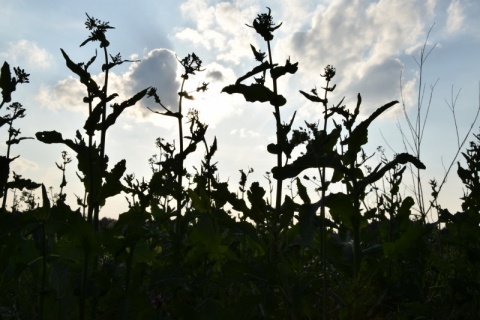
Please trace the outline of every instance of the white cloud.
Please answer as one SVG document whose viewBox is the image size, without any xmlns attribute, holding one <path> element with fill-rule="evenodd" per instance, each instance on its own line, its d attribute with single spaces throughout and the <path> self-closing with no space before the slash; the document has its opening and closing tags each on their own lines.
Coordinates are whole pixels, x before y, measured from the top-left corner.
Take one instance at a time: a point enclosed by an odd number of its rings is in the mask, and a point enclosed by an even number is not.
<svg viewBox="0 0 480 320">
<path fill-rule="evenodd" d="M 40 85 L 39 93 L 37 94 L 36 99 L 40 104 L 42 106 L 52 110 L 61 110 L 63 109 L 71 111 L 84 111 L 85 113 L 88 111 L 87 106 L 81 100 L 86 96 L 86 92 L 83 86 L 78 79 L 69 76 L 68 78 L 59 81 L 52 87 L 44 85 Z"/>
<path fill-rule="evenodd" d="M 39 166 L 37 163 L 22 156 L 14 160 L 11 164 L 11 171 L 15 171 L 16 173 L 21 175 L 25 178 L 27 178 L 28 174 L 39 170 Z"/>
<path fill-rule="evenodd" d="M 465 19 L 464 10 L 461 4 L 460 0 L 452 0 L 449 5 L 447 11 L 447 22 L 446 29 L 448 33 L 452 34 L 457 32 L 462 29 Z"/>
<path fill-rule="evenodd" d="M 163 104 L 172 109 L 176 108 L 179 87 L 177 69 L 178 62 L 175 57 L 174 53 L 166 49 L 154 49 L 146 54 L 140 62 L 136 63 L 132 63 L 126 72 L 122 74 L 117 74 L 113 71 L 109 73 L 109 94 L 116 93 L 120 95 L 112 102 L 119 102 L 129 98 L 139 91 L 152 86 L 157 88 L 157 92 L 160 97 Z M 41 105 L 52 110 L 56 110 L 65 109 L 71 111 L 82 111 L 86 113 L 88 109 L 83 99 L 86 95 L 86 89 L 76 77 L 70 76 L 65 79 L 60 80 L 53 86 L 40 85 L 40 90 L 36 98 Z M 151 99 L 142 102 L 143 108 L 137 106 L 137 110 L 129 113 L 138 117 L 144 117 L 151 112 L 144 107 L 148 104 L 153 109 L 157 108 Z M 99 86 L 104 82 L 104 73 L 92 76 Z"/>
<path fill-rule="evenodd" d="M 216 4 L 209 5 L 208 1 L 202 0 L 189 0 L 182 3 L 181 10 L 184 17 L 193 21 L 194 26 L 189 26 L 179 29 L 176 35 L 177 38 L 196 45 L 200 45 L 209 50 L 213 49 L 218 53 L 216 58 L 220 61 L 232 62 L 236 64 L 240 63 L 241 58 L 252 55 L 248 44 L 256 42 L 254 34 L 245 24 L 250 24 L 256 16 L 258 7 L 254 1 L 242 1 L 220 2 Z"/>
<path fill-rule="evenodd" d="M 317 85 L 319 87 L 324 85 L 323 79 L 318 77 L 328 63 L 337 68 L 337 74 L 333 80 L 338 87 L 330 97 L 336 97 L 332 103 L 336 103 L 345 95 L 348 108 L 355 105 L 357 93 L 361 93 L 364 100 L 361 110 L 368 114 L 381 105 L 392 100 L 400 100 L 399 78 L 404 64 L 399 59 L 407 54 L 406 50 L 423 42 L 433 16 L 434 3 L 422 1 L 402 1 L 398 0 L 384 1 L 354 1 L 340 0 L 317 6 L 314 10 L 306 29 L 294 32 L 287 41 L 282 42 L 276 47 L 283 52 L 290 52 L 293 61 L 299 61 L 299 72 L 292 77 L 300 78 L 296 85 L 307 86 L 299 89 L 308 90 Z M 403 82 L 408 85 L 413 79 L 409 78 Z M 405 94 L 411 94 L 410 90 L 406 90 Z"/>
<path fill-rule="evenodd" d="M 133 126 L 127 123 L 125 123 L 122 125 L 122 129 L 126 131 L 131 131 L 133 130 Z"/>
<path fill-rule="evenodd" d="M 8 52 L 3 54 L 7 59 L 11 59 L 13 64 L 17 64 L 22 66 L 22 68 L 26 68 L 30 69 L 36 67 L 36 68 L 45 69 L 49 68 L 53 63 L 53 59 L 51 54 L 46 50 L 38 46 L 35 42 L 24 39 L 18 41 L 9 43 Z"/>
<path fill-rule="evenodd" d="M 124 84 L 130 88 L 129 96 L 150 86 L 157 88 L 157 93 L 161 100 L 163 105 L 173 110 L 177 109 L 179 85 L 178 68 L 179 64 L 175 56 L 175 53 L 167 49 L 154 49 L 149 52 L 142 58 L 141 62 L 132 64 L 122 80 Z M 148 99 L 148 104 L 150 107 L 156 109 L 152 99 Z M 144 100 L 143 105 L 147 104 Z M 150 111 L 143 112 L 145 114 Z"/>
<path fill-rule="evenodd" d="M 258 137 L 261 135 L 257 132 L 245 128 L 241 128 L 239 129 L 232 129 L 230 132 L 231 135 L 239 136 L 241 138 L 251 138 Z"/>
<path fill-rule="evenodd" d="M 178 62 L 174 52 L 166 49 L 154 49 L 149 52 L 137 63 L 132 63 L 126 72 L 119 74 L 109 72 L 109 94 L 117 92 L 120 96 L 112 101 L 118 103 L 129 98 L 138 92 L 150 86 L 155 87 L 163 105 L 174 112 L 178 109 L 178 94 L 183 67 Z M 242 113 L 242 108 L 238 107 L 245 104 L 241 96 L 231 96 L 221 92 L 224 86 L 235 81 L 236 77 L 232 70 L 218 63 L 211 63 L 201 67 L 206 71 L 191 75 L 185 84 L 185 90 L 195 97 L 194 101 L 183 99 L 183 111 L 185 115 L 189 108 L 196 108 L 199 112 L 200 120 L 208 125 L 211 130 L 227 118 L 235 117 Z M 59 81 L 53 86 L 42 85 L 36 99 L 42 106 L 52 110 L 65 110 L 87 114 L 88 108 L 83 99 L 86 95 L 85 88 L 76 77 L 70 76 Z M 165 112 L 162 108 L 154 102 L 153 98 L 145 98 L 134 106 L 125 110 L 122 116 L 132 119 L 138 123 L 148 122 L 160 127 L 168 129 L 176 126 L 176 119 L 169 117 L 163 117 L 149 111 L 147 107 L 160 112 Z M 104 74 L 93 75 L 94 80 L 100 85 L 104 82 Z M 197 87 L 201 86 L 203 82 L 208 83 L 208 90 L 204 92 L 196 92 Z M 127 126 L 125 130 L 132 129 Z"/>
<path fill-rule="evenodd" d="M 338 70 L 333 82 L 339 85 L 331 97 L 338 100 L 345 95 L 347 106 L 354 105 L 358 91 L 362 94 L 364 102 L 362 111 L 368 114 L 381 105 L 393 100 L 400 100 L 400 76 L 405 64 L 399 58 L 411 54 L 411 50 L 423 42 L 426 32 L 433 22 L 436 0 L 418 0 L 405 2 L 401 0 L 381 1 L 340 0 L 327 2 L 320 4 L 310 0 L 294 0 L 271 6 L 274 23 L 284 23 L 276 33 L 273 43 L 274 60 L 281 63 L 290 56 L 293 62 L 299 61 L 299 71 L 295 75 L 281 78 L 279 87 L 287 98 L 292 95 L 296 100 L 289 99 L 289 106 L 292 100 L 295 108 L 300 108 L 299 115 L 310 116 L 318 113 L 317 106 L 311 107 L 298 96 L 298 89 L 306 90 L 324 85 L 318 76 L 327 64 L 333 64 Z M 265 44 L 257 44 L 261 39 L 253 29 L 245 27 L 246 23 L 251 25 L 257 14 L 267 11 L 258 1 L 251 8 L 239 1 L 223 1 L 189 0 L 182 5 L 182 14 L 192 22 L 188 26 L 178 31 L 176 37 L 204 47 L 217 57 L 217 61 L 238 64 L 245 58 L 252 64 L 250 43 L 266 52 Z M 414 79 L 410 70 L 403 81 L 406 102 L 412 101 Z M 248 70 L 242 67 L 241 74 Z"/>
</svg>

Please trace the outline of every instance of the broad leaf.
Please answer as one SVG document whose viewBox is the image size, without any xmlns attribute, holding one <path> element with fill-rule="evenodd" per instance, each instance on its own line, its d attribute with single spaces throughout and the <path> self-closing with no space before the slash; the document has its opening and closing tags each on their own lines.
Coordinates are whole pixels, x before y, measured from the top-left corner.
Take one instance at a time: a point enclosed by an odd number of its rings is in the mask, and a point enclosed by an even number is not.
<svg viewBox="0 0 480 320">
<path fill-rule="evenodd" d="M 290 59 L 287 59 L 287 60 L 284 66 L 278 66 L 273 68 L 270 72 L 273 79 L 276 79 L 286 74 L 286 73 L 295 74 L 298 69 L 298 62 L 291 64 Z"/>
<path fill-rule="evenodd" d="M 100 194 L 99 204 L 102 206 L 105 205 L 105 200 L 110 197 L 117 195 L 123 190 L 123 186 L 121 183 L 121 179 L 126 169 L 126 161 L 123 159 L 117 163 L 111 171 L 106 173 L 105 182 L 102 187 Z"/>
<path fill-rule="evenodd" d="M 305 92 L 301 90 L 298 91 L 308 99 L 313 102 L 323 103 L 327 103 L 328 101 L 324 99 L 322 99 L 316 95 L 312 95 Z"/>
<path fill-rule="evenodd" d="M 259 84 L 243 85 L 245 84 L 235 84 L 224 87 L 222 91 L 230 94 L 239 93 L 243 95 L 247 102 L 257 102 L 255 101 L 263 102 L 269 102 L 273 105 L 282 106 L 286 104 L 286 99 L 281 95 L 276 95 L 268 88 L 263 85 Z"/>
<path fill-rule="evenodd" d="M 398 103 L 398 101 L 392 101 L 379 108 L 374 112 L 365 120 L 355 127 L 349 137 L 343 141 L 342 141 L 341 145 L 348 145 L 348 149 L 344 156 L 344 164 L 347 165 L 356 160 L 357 155 L 360 151 L 362 146 L 368 142 L 368 126 L 381 114 L 388 109 L 394 105 Z"/>
</svg>

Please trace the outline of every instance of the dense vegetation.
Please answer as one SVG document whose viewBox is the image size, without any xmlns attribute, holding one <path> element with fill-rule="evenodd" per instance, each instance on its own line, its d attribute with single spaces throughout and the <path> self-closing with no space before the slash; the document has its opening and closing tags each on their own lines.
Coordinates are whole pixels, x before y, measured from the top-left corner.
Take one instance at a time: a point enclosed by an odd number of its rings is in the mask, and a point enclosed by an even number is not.
<svg viewBox="0 0 480 320">
<path fill-rule="evenodd" d="M 76 63 L 62 50 L 66 65 L 86 88 L 84 102 L 90 110 L 84 126 L 72 140 L 55 131 L 37 132 L 36 139 L 46 144 L 63 144 L 70 151 L 62 153 L 60 190 L 52 197 L 46 187 L 10 171 L 11 148 L 25 139 L 13 124 L 26 115 L 26 108 L 11 99 L 17 85 L 28 83 L 28 74 L 18 67 L 12 70 L 6 61 L 0 75 L 2 94 L 0 126 L 7 131 L 7 153 L 0 156 L 0 186 L 2 202 L 0 217 L 0 319 L 472 319 L 480 314 L 480 136 L 476 136 L 464 153 L 465 167 L 458 165 L 458 175 L 466 188 L 461 211 L 453 214 L 439 206 L 436 201 L 441 186 L 431 180 L 432 201 L 424 206 L 420 178 L 413 196 L 403 196 L 402 181 L 405 171 L 418 178 L 425 166 L 419 158 L 420 144 L 416 154 L 400 153 L 389 159 L 379 150 L 381 161 L 377 164 L 362 150 L 368 141 L 368 127 L 375 119 L 398 102 L 387 102 L 362 121 L 358 119 L 362 102 L 360 94 L 353 109 L 328 100 L 334 89 L 335 68 L 329 64 L 323 71 L 321 90 L 300 91 L 305 98 L 319 106 L 323 118 L 294 128 L 295 113 L 282 122 L 282 106 L 288 102 L 278 91 L 278 82 L 285 76 L 294 76 L 299 66 L 287 59 L 283 65 L 273 62 L 271 44 L 276 28 L 269 10 L 255 18 L 251 26 L 265 41 L 266 51 L 251 47 L 257 66 L 223 90 L 227 94 L 242 94 L 247 102 L 258 101 L 271 104 L 276 125 L 276 141 L 265 150 L 278 160 L 267 176 L 269 183 L 267 191 L 258 182 L 248 183 L 248 172 L 241 170 L 239 190 L 230 190 L 227 182 L 219 181 L 215 159 L 217 140 L 206 141 L 207 125 L 201 122 L 196 110 L 182 111 L 182 101 L 193 97 L 185 88 L 190 77 L 203 70 L 200 58 L 193 53 L 178 61 L 183 68 L 178 111 L 164 107 L 155 87 L 146 88 L 123 102 L 113 102 L 118 94 L 109 92 L 109 71 L 128 60 L 109 53 L 109 23 L 87 16 L 86 27 L 92 32 L 81 46 L 94 42 L 99 44 L 99 51 L 88 62 Z M 125 160 L 111 165 L 105 152 L 107 131 L 126 108 L 130 108 L 143 98 L 156 105 L 152 112 L 178 119 L 178 144 L 159 138 L 156 142 L 160 156 L 150 159 L 152 177 L 141 181 L 126 173 Z M 65 172 L 76 157 L 78 176 L 84 185 L 85 197 L 77 197 L 78 209 L 65 204 Z M 115 220 L 101 218 L 101 208 L 108 198 L 122 193 L 128 195 L 128 209 Z M 203 150 L 205 156 L 193 173 L 183 165 L 189 155 Z M 104 83 L 96 83 L 89 70 L 97 60 L 103 59 Z M 428 221 L 427 214 L 434 210 L 439 213 L 437 221 Z M 409 128 L 420 137 L 421 121 Z M 200 94 L 209 86 L 204 82 L 196 91 Z M 41 204 L 33 196 L 35 190 L 41 193 Z M 8 208 L 7 200 L 13 193 L 13 204 Z M 287 182 L 290 192 L 284 193 Z"/>
</svg>

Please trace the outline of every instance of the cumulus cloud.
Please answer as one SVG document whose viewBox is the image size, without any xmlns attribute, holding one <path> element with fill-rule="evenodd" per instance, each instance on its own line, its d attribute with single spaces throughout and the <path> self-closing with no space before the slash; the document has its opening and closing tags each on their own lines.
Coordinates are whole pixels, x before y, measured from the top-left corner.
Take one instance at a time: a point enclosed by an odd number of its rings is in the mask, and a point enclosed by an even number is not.
<svg viewBox="0 0 480 320">
<path fill-rule="evenodd" d="M 245 23 L 250 23 L 256 15 L 259 8 L 255 1 L 239 1 L 221 2 L 211 5 L 205 0 L 187 0 L 181 6 L 181 11 L 185 18 L 189 19 L 194 22 L 194 27 L 190 26 L 184 27 L 179 29 L 176 34 L 177 38 L 203 47 L 209 50 L 215 50 L 217 53 L 217 59 L 221 61 L 231 62 L 238 64 L 242 58 L 251 55 L 249 44 L 256 42 L 253 32 L 246 27 Z"/>
<path fill-rule="evenodd" d="M 148 54 L 138 63 L 132 64 L 124 80 L 128 83 L 132 84 L 130 95 L 147 87 L 152 86 L 156 88 L 163 105 L 172 109 L 176 109 L 179 87 L 178 74 L 177 70 L 179 64 L 173 52 L 167 49 L 155 49 L 147 53 Z"/>
<path fill-rule="evenodd" d="M 40 104 L 42 106 L 52 110 L 60 110 L 64 109 L 70 111 L 79 111 L 83 110 L 87 113 L 87 106 L 81 101 L 86 94 L 84 87 L 78 79 L 69 76 L 68 78 L 60 80 L 53 86 L 41 85 L 38 93 L 36 99 Z"/>
<path fill-rule="evenodd" d="M 175 57 L 174 53 L 166 49 L 154 49 L 146 54 L 140 62 L 136 63 L 132 63 L 126 72 L 122 74 L 115 73 L 114 69 L 109 74 L 109 93 L 119 93 L 119 98 L 115 99 L 114 102 L 119 102 L 129 98 L 139 91 L 151 86 L 156 87 L 163 104 L 168 107 L 175 109 L 179 87 L 177 69 L 178 62 Z M 76 77 L 70 76 L 65 79 L 60 80 L 53 86 L 42 85 L 39 92 L 36 97 L 42 106 L 55 110 L 65 109 L 71 111 L 80 111 L 87 112 L 87 106 L 82 102 L 86 94 L 85 88 Z M 104 73 L 97 74 L 91 77 L 100 85 L 104 82 Z M 144 117 L 149 111 L 144 108 L 134 114 Z M 156 109 L 154 104 L 150 103 L 151 108 Z"/>
<path fill-rule="evenodd" d="M 166 49 L 154 49 L 144 55 L 139 63 L 132 63 L 124 73 L 118 74 L 112 70 L 109 74 L 109 94 L 117 92 L 120 96 L 112 101 L 118 103 L 129 98 L 138 92 L 148 87 L 155 87 L 163 105 L 174 112 L 178 109 L 178 95 L 183 69 L 177 60 L 174 52 Z M 190 107 L 199 110 L 201 121 L 206 123 L 212 128 L 225 119 L 240 114 L 242 109 L 237 107 L 245 103 L 240 96 L 233 97 L 221 92 L 225 85 L 236 81 L 236 77 L 232 69 L 217 63 L 212 63 L 201 66 L 204 71 L 189 77 L 184 89 L 195 97 L 194 101 L 184 100 L 183 106 L 185 113 Z M 42 106 L 52 110 L 64 110 L 87 113 L 89 109 L 82 99 L 86 96 L 85 88 L 76 77 L 70 76 L 59 81 L 53 86 L 42 85 L 36 99 Z M 150 122 L 165 128 L 169 128 L 176 124 L 163 117 L 152 113 L 147 107 L 160 112 L 165 111 L 150 98 L 145 98 L 133 107 L 125 110 L 124 115 L 133 119 L 137 122 Z M 104 82 L 104 73 L 92 76 L 94 80 L 100 85 Z M 204 83 L 208 83 L 208 90 L 204 92 L 197 92 L 197 88 Z"/>
<path fill-rule="evenodd" d="M 432 24 L 438 0 L 420 0 L 408 1 L 398 0 L 382 1 L 340 0 L 319 3 L 307 0 L 294 0 L 271 5 L 274 23 L 284 22 L 282 27 L 276 31 L 273 43 L 274 60 L 281 63 L 290 56 L 293 62 L 299 62 L 299 71 L 294 76 L 281 79 L 279 87 L 287 96 L 298 94 L 298 89 L 309 90 L 316 85 L 320 86 L 324 85 L 319 75 L 327 64 L 333 64 L 337 69 L 337 76 L 333 79 L 338 86 L 334 94 L 338 97 L 346 96 L 346 103 L 355 103 L 357 92 L 361 93 L 366 103 L 362 112 L 370 113 L 378 106 L 392 100 L 401 100 L 400 77 L 405 65 L 401 59 L 411 56 L 413 48 L 419 48 Z M 264 2 L 188 0 L 181 5 L 181 12 L 191 23 L 177 31 L 176 37 L 203 47 L 216 56 L 218 62 L 238 64 L 252 60 L 250 46 L 252 44 L 265 51 L 255 30 L 245 27 L 260 13 L 267 11 Z M 410 70 L 404 74 L 403 87 L 404 98 L 408 101 L 412 100 L 415 73 Z M 296 108 L 302 108 L 309 104 L 296 98 Z M 317 111 L 312 110 L 305 112 L 299 111 L 299 115 L 303 114 L 308 115 Z"/>
<path fill-rule="evenodd" d="M 407 49 L 416 46 L 423 41 L 434 12 L 434 2 L 412 1 L 407 2 L 398 0 L 386 1 L 354 1 L 340 0 L 319 5 L 313 10 L 306 28 L 293 33 L 287 41 L 279 43 L 282 52 L 289 52 L 299 63 L 299 73 L 294 77 L 300 77 L 300 84 L 312 87 L 316 83 L 324 84 L 318 75 L 328 63 L 337 68 L 337 74 L 333 82 L 338 84 L 335 95 L 341 97 L 346 96 L 347 106 L 355 103 L 358 91 L 371 103 L 363 104 L 363 112 L 370 113 L 378 106 L 392 100 L 400 100 L 399 78 L 404 67 L 399 58 L 407 55 Z M 407 78 L 405 84 L 411 83 L 412 79 Z"/>
<path fill-rule="evenodd" d="M 53 59 L 51 54 L 46 50 L 38 46 L 36 42 L 31 41 L 24 39 L 9 43 L 8 50 L 7 52 L 2 54 L 5 58 L 11 60 L 13 64 L 17 64 L 22 66 L 22 68 L 28 68 L 30 69 L 35 68 L 46 69 L 50 67 L 53 63 Z"/>
<path fill-rule="evenodd" d="M 356 93 L 361 93 L 363 98 L 363 111 L 370 113 L 374 111 L 377 107 L 393 100 L 399 100 L 399 84 L 400 74 L 402 73 L 403 65 L 399 59 L 387 59 L 366 67 L 366 72 L 356 79 L 352 79 L 352 84 L 349 88 L 350 95 L 356 95 Z"/>
</svg>

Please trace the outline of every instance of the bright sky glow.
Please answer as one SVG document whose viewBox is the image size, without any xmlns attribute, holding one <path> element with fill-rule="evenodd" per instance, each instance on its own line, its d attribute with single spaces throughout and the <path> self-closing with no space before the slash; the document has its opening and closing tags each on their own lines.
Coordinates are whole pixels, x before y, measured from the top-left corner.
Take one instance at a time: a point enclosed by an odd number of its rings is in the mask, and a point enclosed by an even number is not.
<svg viewBox="0 0 480 320">
<path fill-rule="evenodd" d="M 273 44 L 274 61 L 283 64 L 288 57 L 300 64 L 298 73 L 280 78 L 280 91 L 289 101 L 282 109 L 283 121 L 288 121 L 294 111 L 298 109 L 294 127 L 322 118 L 318 106 L 305 99 L 297 90 L 309 91 L 324 84 L 319 76 L 328 63 L 337 68 L 337 74 L 333 81 L 338 86 L 329 100 L 335 105 L 344 97 L 347 106 L 354 107 L 357 93 L 361 93 L 365 116 L 391 100 L 401 100 L 400 78 L 406 105 L 411 116 L 415 116 L 419 75 L 415 61 L 431 27 L 428 49 L 436 45 L 424 67 L 425 95 L 428 103 L 429 86 L 437 81 L 426 127 L 421 159 L 427 166 L 422 178 L 441 180 L 456 151 L 457 141 L 452 114 L 447 103 L 461 90 L 455 107 L 460 139 L 469 127 L 479 105 L 480 51 L 480 3 L 476 0 L 332 0 L 328 1 L 296 0 L 261 1 L 253 0 L 216 1 L 212 0 L 77 1 L 0 0 L 2 15 L 0 22 L 0 60 L 9 62 L 10 66 L 19 66 L 31 74 L 29 84 L 19 86 L 12 97 L 27 109 L 27 116 L 16 123 L 24 136 L 34 136 L 37 131 L 56 130 L 71 139 L 83 126 L 88 112 L 82 99 L 86 92 L 66 66 L 59 49 L 64 49 L 75 62 L 86 61 L 95 53 L 94 43 L 79 48 L 80 43 L 89 35 L 84 25 L 87 13 L 114 26 L 107 34 L 112 55 L 121 52 L 123 59 L 140 59 L 139 63 L 125 64 L 113 70 L 110 92 L 118 92 L 122 100 L 149 86 L 157 87 L 163 103 L 175 109 L 177 102 L 180 71 L 175 56 L 182 58 L 193 51 L 203 60 L 205 71 L 186 83 L 192 91 L 204 81 L 210 83 L 208 91 L 185 103 L 184 109 L 195 108 L 199 110 L 201 120 L 209 125 L 207 136 L 210 144 L 217 136 L 219 149 L 216 156 L 221 180 L 229 180 L 233 192 L 239 177 L 238 170 L 253 167 L 255 171 L 248 182 L 259 181 L 266 187 L 264 175 L 275 163 L 275 157 L 266 152 L 266 145 L 275 139 L 274 108 L 267 104 L 247 103 L 239 96 L 220 93 L 221 89 L 256 65 L 249 44 L 266 51 L 263 41 L 247 24 L 251 24 L 256 15 L 271 7 L 274 21 L 284 23 L 275 33 Z M 152 102 L 145 100 L 121 116 L 107 136 L 107 150 L 111 166 L 123 158 L 127 159 L 127 172 L 148 179 L 151 175 L 148 160 L 156 151 L 154 143 L 157 136 L 172 141 L 177 137 L 175 120 L 153 114 L 145 107 Z M 54 162 L 60 163 L 63 146 L 43 144 L 36 140 L 27 140 L 13 148 L 13 155 L 21 155 L 12 164 L 14 171 L 26 178 L 52 186 L 57 193 L 61 175 Z M 398 123 L 407 131 L 401 107 L 397 106 L 371 126 L 367 153 L 373 153 L 380 144 L 391 158 L 394 152 L 405 152 Z M 452 211 L 458 210 L 463 192 L 454 166 L 447 185 L 440 195 L 440 203 Z M 67 202 L 76 209 L 74 193 L 83 195 L 74 162 L 67 169 Z M 101 214 L 115 216 L 127 207 L 123 197 L 118 197 L 108 202 Z M 198 165 L 204 150 L 199 150 L 186 166 Z M 6 141 L 6 131 L 2 129 L 1 138 Z M 404 180 L 408 185 L 411 179 L 405 174 Z M 475 124 L 473 133 L 480 132 Z M 0 151 L 4 154 L 5 144 Z"/>
</svg>

